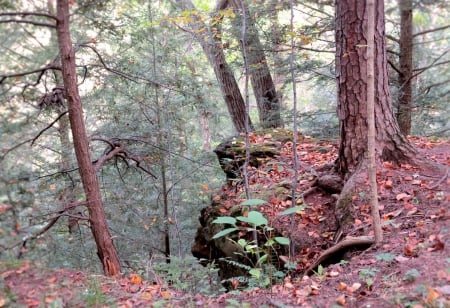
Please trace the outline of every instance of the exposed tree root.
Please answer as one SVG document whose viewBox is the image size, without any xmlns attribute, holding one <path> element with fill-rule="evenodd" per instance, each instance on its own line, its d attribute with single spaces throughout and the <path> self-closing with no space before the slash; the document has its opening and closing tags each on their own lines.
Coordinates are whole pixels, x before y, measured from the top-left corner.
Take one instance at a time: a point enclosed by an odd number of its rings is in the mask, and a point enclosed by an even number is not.
<svg viewBox="0 0 450 308">
<path fill-rule="evenodd" d="M 334 256 L 335 255 L 340 253 L 351 248 L 357 248 L 366 247 L 370 246 L 375 243 L 374 237 L 364 236 L 360 236 L 362 237 L 350 238 L 346 239 L 331 247 L 323 252 L 319 258 L 303 273 L 306 275 L 311 275 L 318 266 Z"/>
</svg>

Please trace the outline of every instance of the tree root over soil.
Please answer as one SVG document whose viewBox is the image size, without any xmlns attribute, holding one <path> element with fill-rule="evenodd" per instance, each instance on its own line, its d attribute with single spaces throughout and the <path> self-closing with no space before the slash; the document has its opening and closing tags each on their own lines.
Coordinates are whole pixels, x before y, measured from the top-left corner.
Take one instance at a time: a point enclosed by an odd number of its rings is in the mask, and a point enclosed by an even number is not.
<svg viewBox="0 0 450 308">
<path fill-rule="evenodd" d="M 366 248 L 370 246 L 375 243 L 374 237 L 364 236 L 355 238 L 349 238 L 342 241 L 331 247 L 323 252 L 320 256 L 304 273 L 304 275 L 309 275 L 313 274 L 315 269 L 329 259 L 331 259 L 334 255 L 339 254 L 344 251 L 355 247 L 359 248 L 361 247 Z"/>
</svg>

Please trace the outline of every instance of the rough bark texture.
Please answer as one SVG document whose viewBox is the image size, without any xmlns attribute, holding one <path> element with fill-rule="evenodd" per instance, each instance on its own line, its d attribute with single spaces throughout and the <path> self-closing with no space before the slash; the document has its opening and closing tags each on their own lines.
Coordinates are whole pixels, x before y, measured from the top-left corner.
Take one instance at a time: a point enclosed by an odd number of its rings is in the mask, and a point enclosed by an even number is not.
<svg viewBox="0 0 450 308">
<path fill-rule="evenodd" d="M 405 136 L 409 135 L 411 131 L 412 96 L 412 82 L 411 78 L 413 73 L 413 34 L 412 5 L 412 0 L 398 0 L 401 18 L 400 24 L 399 59 L 399 69 L 398 80 L 399 86 L 398 109 L 397 118 L 400 130 Z"/>
<path fill-rule="evenodd" d="M 366 1 L 350 0 L 342 0 L 336 2 L 336 69 L 338 89 L 338 114 L 340 122 L 340 146 L 337 164 L 338 169 L 343 175 L 353 172 L 366 153 L 367 147 L 367 76 L 366 39 L 367 15 Z M 392 110 L 392 104 L 388 82 L 384 30 L 384 4 L 382 0 L 376 0 L 374 65 L 375 71 L 375 113 L 377 157 L 397 163 L 406 162 L 413 162 L 416 151 L 401 133 Z"/>
<path fill-rule="evenodd" d="M 193 16 L 196 20 L 192 25 L 197 40 L 200 44 L 204 52 L 213 68 L 220 88 L 233 124 L 237 132 L 246 132 L 245 119 L 246 110 L 245 106 L 245 102 L 241 94 L 240 89 L 232 71 L 226 60 L 221 40 L 219 24 L 216 24 L 213 31 L 206 26 L 197 16 Z M 181 0 L 182 7 L 189 10 L 195 10 L 194 6 L 190 0 Z M 249 126 L 252 131 L 253 127 L 249 118 Z"/>
<path fill-rule="evenodd" d="M 77 78 L 75 62 L 75 54 L 70 36 L 69 25 L 69 4 L 68 0 L 57 0 L 57 28 L 58 40 L 61 57 L 63 79 L 65 87 L 74 146 L 84 191 L 85 192 L 90 221 L 91 230 L 93 234 L 97 247 L 97 253 L 102 263 L 105 274 L 110 276 L 119 274 L 121 271 L 121 267 L 118 255 L 110 235 L 103 207 L 101 195 L 95 170 L 91 160 L 89 149 L 88 140 L 84 123 L 82 106 L 77 84 Z"/>
<path fill-rule="evenodd" d="M 241 39 L 243 11 L 246 17 L 245 22 L 246 27 L 245 31 L 244 42 L 245 50 L 249 66 L 249 75 L 253 91 L 257 104 L 260 122 L 262 128 L 274 128 L 282 126 L 280 101 L 267 62 L 255 23 L 255 21 L 244 1 L 232 0 L 222 0 L 232 7 L 236 13 L 241 18 L 236 18 L 233 24 L 233 32 L 237 39 Z"/>
</svg>

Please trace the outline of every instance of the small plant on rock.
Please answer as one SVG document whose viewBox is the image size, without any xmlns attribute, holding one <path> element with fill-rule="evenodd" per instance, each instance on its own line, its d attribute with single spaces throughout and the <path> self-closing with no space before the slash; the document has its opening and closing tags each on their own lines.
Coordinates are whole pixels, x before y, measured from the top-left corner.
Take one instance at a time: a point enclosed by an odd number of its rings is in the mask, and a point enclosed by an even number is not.
<svg viewBox="0 0 450 308">
<path fill-rule="evenodd" d="M 276 246 L 281 245 L 289 246 L 290 242 L 288 238 L 274 235 L 274 228 L 270 227 L 267 219 L 260 211 L 250 211 L 244 216 L 239 216 L 235 217 L 225 216 L 216 218 L 212 223 L 230 225 L 230 227 L 224 229 L 214 235 L 213 240 L 236 232 L 240 232 L 245 234 L 252 233 L 257 235 L 256 239 L 249 241 L 243 238 L 239 239 L 237 242 L 243 249 L 240 253 L 251 265 L 248 269 L 248 273 L 250 277 L 247 282 L 249 286 L 255 286 L 267 287 L 271 285 L 273 279 L 282 278 L 286 275 L 277 269 L 273 264 L 274 259 L 278 258 Z M 251 199 L 240 204 L 243 206 L 251 206 L 263 204 L 266 201 L 257 199 Z M 296 207 L 288 212 L 281 214 L 289 214 L 304 208 L 302 207 Z"/>
</svg>

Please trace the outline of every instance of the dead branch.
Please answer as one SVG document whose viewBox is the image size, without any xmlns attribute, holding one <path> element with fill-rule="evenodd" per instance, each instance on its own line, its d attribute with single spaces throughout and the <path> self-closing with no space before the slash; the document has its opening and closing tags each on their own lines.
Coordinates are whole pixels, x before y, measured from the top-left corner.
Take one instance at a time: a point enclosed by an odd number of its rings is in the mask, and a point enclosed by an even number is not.
<svg viewBox="0 0 450 308">
<path fill-rule="evenodd" d="M 58 65 L 52 64 L 51 64 L 44 66 L 44 67 L 33 70 L 23 72 L 8 74 L 4 74 L 0 75 L 0 84 L 5 80 L 8 78 L 24 77 L 25 76 L 33 74 L 40 73 L 41 77 L 47 70 L 61 70 L 61 67 Z"/>
<path fill-rule="evenodd" d="M 0 24 L 3 23 L 22 23 L 29 24 L 37 26 L 47 27 L 52 28 L 56 28 L 56 25 L 42 22 L 37 22 L 28 20 L 12 19 L 3 19 L 5 20 L 0 20 Z"/>
<path fill-rule="evenodd" d="M 448 28 L 450 28 L 450 24 L 448 25 L 447 25 L 440 27 L 436 28 L 423 31 L 413 34 L 413 37 L 415 37 L 429 33 L 434 32 L 435 32 L 447 29 Z"/>
<path fill-rule="evenodd" d="M 56 16 L 51 14 L 36 12 L 31 12 L 25 11 L 23 12 L 4 12 L 0 13 L 0 16 L 22 16 L 20 17 L 31 16 L 44 17 L 52 19 L 56 21 L 58 20 Z"/>
<path fill-rule="evenodd" d="M 121 153 L 125 153 L 125 149 L 121 146 L 119 145 L 115 145 L 114 148 L 105 155 L 101 156 L 96 162 L 94 168 L 97 173 L 102 167 L 105 162 L 110 159 Z"/>
<path fill-rule="evenodd" d="M 67 111 L 65 111 L 62 113 L 53 121 L 46 127 L 39 132 L 37 136 L 32 139 L 31 146 L 33 146 L 35 141 L 47 130 L 53 126 L 58 120 L 66 114 L 69 112 Z"/>
<path fill-rule="evenodd" d="M 57 215 L 49 219 L 49 221 L 46 226 L 45 225 L 42 229 L 31 235 L 26 237 L 22 240 L 14 244 L 7 247 L 3 246 L 4 250 L 9 250 L 21 245 L 25 247 L 27 242 L 31 240 L 33 240 L 37 238 L 45 233 L 53 227 L 59 219 L 60 217 L 65 216 L 65 212 L 70 209 L 74 208 L 74 207 L 87 204 L 87 202 L 78 202 L 74 203 L 71 203 L 71 204 L 56 212 L 58 214 Z M 85 219 L 87 218 L 82 218 Z"/>
</svg>

